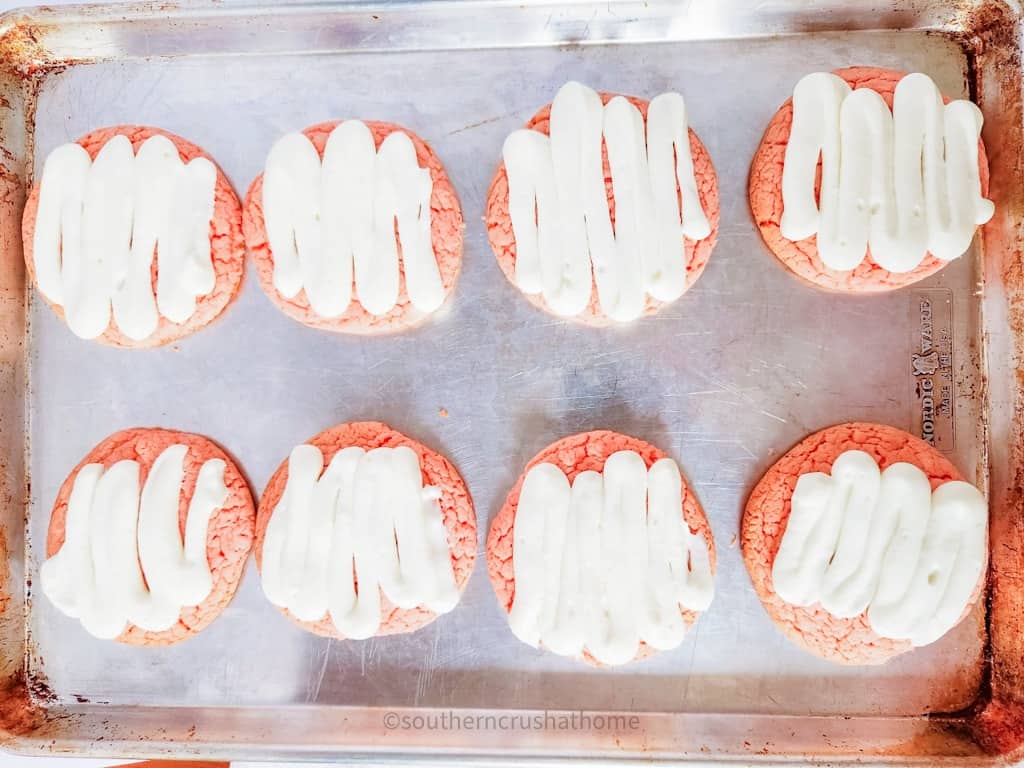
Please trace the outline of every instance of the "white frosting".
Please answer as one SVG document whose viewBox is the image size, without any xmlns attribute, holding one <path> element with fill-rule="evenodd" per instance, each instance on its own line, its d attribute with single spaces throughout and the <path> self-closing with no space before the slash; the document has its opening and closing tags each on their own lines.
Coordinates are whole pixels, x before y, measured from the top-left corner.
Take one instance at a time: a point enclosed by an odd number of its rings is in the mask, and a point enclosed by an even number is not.
<svg viewBox="0 0 1024 768">
<path fill-rule="evenodd" d="M 577 316 L 589 305 L 594 284 L 603 313 L 614 320 L 629 321 L 642 314 L 647 296 L 670 302 L 682 294 L 686 286 L 685 237 L 697 241 L 710 235 L 710 227 L 701 205 L 694 174 L 685 104 L 679 93 L 664 93 L 649 102 L 646 130 L 640 111 L 621 95 L 603 105 L 596 91 L 572 81 L 560 89 L 552 104 L 549 135 L 526 129 L 513 132 L 504 142 L 503 157 L 509 184 L 509 211 L 516 243 L 515 284 L 527 294 L 541 294 L 552 311 L 561 316 Z M 607 150 L 615 202 L 615 230 L 610 219 L 602 159 L 602 139 Z"/>
<path fill-rule="evenodd" d="M 983 119 L 980 110 L 968 100 L 957 100 L 945 105 L 933 81 L 924 74 L 907 74 L 896 86 L 892 112 L 879 94 L 868 88 L 853 90 L 840 76 L 817 72 L 801 79 L 794 90 L 792 127 L 785 154 L 782 183 L 783 213 L 780 225 L 782 236 L 794 242 L 817 234 L 817 248 L 824 265 L 835 270 L 851 270 L 863 261 L 869 248 L 873 262 L 892 272 L 903 273 L 915 269 L 929 252 L 943 261 L 957 258 L 968 249 L 976 227 L 992 218 L 995 206 L 981 195 L 978 145 Z M 820 207 L 815 198 L 815 179 L 819 156 L 821 161 Z"/>
<path fill-rule="evenodd" d="M 872 457 L 861 451 L 846 451 L 835 460 L 830 473 L 801 474 L 793 494 L 789 519 L 772 569 L 773 588 L 783 601 L 805 607 L 817 603 L 836 617 L 849 618 L 866 612 L 871 629 L 881 637 L 907 641 L 918 647 L 935 641 L 956 624 L 966 608 L 985 566 L 987 549 L 987 504 L 978 490 L 966 482 L 948 481 L 932 492 L 928 476 L 912 464 L 896 463 L 881 471 Z"/>
<path fill-rule="evenodd" d="M 61 306 L 71 331 L 87 340 L 102 335 L 113 319 L 120 332 L 134 340 L 143 340 L 156 330 L 160 315 L 175 323 L 185 323 L 194 313 L 197 299 L 212 292 L 216 278 L 211 256 L 210 223 L 213 217 L 217 170 L 205 157 L 183 163 L 173 142 L 159 134 L 144 141 L 136 155 L 127 136 L 118 135 L 111 138 L 91 161 L 87 150 L 75 143 L 62 145 L 49 154 L 43 168 L 33 236 L 33 259 L 39 291 L 51 302 Z M 151 275 L 155 251 L 158 271 L 155 297 Z"/>
<path fill-rule="evenodd" d="M 525 642 L 564 655 L 577 655 L 585 649 L 603 664 L 622 664 L 636 657 L 641 640 L 657 650 L 679 646 L 687 630 L 679 609 L 703 610 L 712 602 L 713 586 L 708 545 L 702 536 L 691 532 L 682 515 L 682 483 L 677 465 L 670 459 L 660 459 L 648 470 L 638 453 L 620 450 L 608 458 L 601 473 L 590 471 L 579 473 L 571 484 L 560 468 L 548 463 L 537 464 L 527 473 L 520 494 L 513 530 L 514 599 L 508 620 L 515 635 Z"/>
<path fill-rule="evenodd" d="M 84 629 L 98 638 L 116 638 L 129 623 L 149 631 L 166 631 L 176 623 L 183 607 L 198 605 L 212 592 L 212 579 L 206 552 L 209 519 L 224 503 L 229 493 L 224 483 L 225 461 L 210 458 L 201 466 L 187 512 L 184 541 L 179 527 L 179 508 L 188 446 L 177 444 L 166 448 L 151 466 L 140 494 L 140 465 L 134 460 L 121 460 L 105 470 L 101 464 L 87 464 L 76 475 L 67 507 L 65 540 L 60 550 L 41 565 L 42 592 L 66 615 L 79 619 Z"/>
<path fill-rule="evenodd" d="M 348 446 L 335 454 L 325 470 L 323 453 L 313 445 L 297 445 L 289 457 L 287 485 L 269 521 L 262 551 L 261 583 L 269 600 L 304 621 L 317 621 L 327 616 L 343 636 L 359 639 L 375 635 L 381 623 L 381 592 L 400 609 L 422 607 L 439 614 L 452 610 L 459 598 L 437 487 L 424 487 L 417 453 L 407 447 L 371 449 Z"/>
<path fill-rule="evenodd" d="M 430 200 L 433 186 L 429 170 L 419 166 L 413 141 L 402 131 L 391 132 L 377 150 L 370 130 L 362 121 L 348 120 L 335 127 L 328 138 L 322 160 L 312 142 L 302 133 L 291 133 L 278 140 L 267 157 L 263 183 L 263 209 L 268 241 L 274 258 L 273 285 L 280 294 L 291 299 L 304 289 L 311 308 L 321 317 L 334 318 L 346 312 L 354 293 L 365 310 L 376 316 L 387 314 L 398 302 L 400 279 L 398 240 L 406 289 L 412 306 L 423 312 L 434 312 L 444 301 L 445 293 L 432 245 Z"/>
</svg>

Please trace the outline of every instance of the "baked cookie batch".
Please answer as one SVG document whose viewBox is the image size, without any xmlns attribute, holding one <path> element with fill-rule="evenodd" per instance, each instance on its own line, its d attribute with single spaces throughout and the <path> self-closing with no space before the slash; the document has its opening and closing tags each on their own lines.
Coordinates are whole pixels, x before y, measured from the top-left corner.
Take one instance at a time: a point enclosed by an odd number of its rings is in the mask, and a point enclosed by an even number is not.
<svg viewBox="0 0 1024 768">
<path fill-rule="evenodd" d="M 130 349 L 160 346 L 199 330 L 222 315 L 239 291 L 248 250 L 267 298 L 292 319 L 320 330 L 361 334 L 392 333 L 424 324 L 451 299 L 462 263 L 464 219 L 456 191 L 431 146 L 409 129 L 390 123 L 350 119 L 314 125 L 278 138 L 241 204 L 223 173 L 202 149 L 160 129 L 130 125 L 98 130 L 50 152 L 26 204 L 22 228 L 27 269 L 43 301 L 81 338 Z M 446 456 L 378 421 L 335 425 L 290 450 L 255 503 L 241 470 L 223 449 L 202 436 L 156 428 L 124 429 L 94 447 L 61 485 L 51 515 L 39 583 L 52 604 L 93 636 L 138 645 L 170 645 L 201 631 L 229 604 L 252 550 L 268 602 L 309 633 L 353 640 L 416 630 L 457 607 L 477 553 L 477 521 L 469 488 Z M 754 588 L 778 629 L 803 649 L 839 664 L 875 664 L 937 640 L 966 617 L 984 593 L 987 553 L 987 501 L 939 451 L 899 429 L 851 422 L 812 434 L 778 460 L 753 488 L 742 517 L 740 542 Z M 683 297 L 713 255 L 721 208 L 716 172 L 677 92 L 640 100 L 570 82 L 503 144 L 483 212 L 490 244 L 504 276 L 534 307 L 568 321 L 599 327 L 638 320 Z M 980 110 L 970 101 L 945 99 L 928 76 L 857 67 L 804 76 L 769 123 L 751 165 L 748 202 L 763 239 L 777 259 L 804 282 L 835 292 L 864 293 L 897 289 L 925 278 L 968 250 L 977 228 L 992 217 Z M 514 636 L 532 646 L 602 667 L 622 664 L 677 647 L 714 598 L 715 546 L 706 515 L 676 459 L 635 436 L 597 431 L 563 437 L 528 462 L 491 524 L 486 543 L 487 573 Z"/>
</svg>

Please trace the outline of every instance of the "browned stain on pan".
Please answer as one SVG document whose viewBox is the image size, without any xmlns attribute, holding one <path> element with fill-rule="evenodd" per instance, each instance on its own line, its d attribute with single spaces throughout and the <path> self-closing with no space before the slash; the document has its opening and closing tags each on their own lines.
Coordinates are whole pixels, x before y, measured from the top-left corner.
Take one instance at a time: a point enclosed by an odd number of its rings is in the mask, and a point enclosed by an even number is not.
<svg viewBox="0 0 1024 768">
<path fill-rule="evenodd" d="M 3 526 L 0 526 L 0 622 L 4 621 L 11 603 L 13 585 L 10 582 L 10 570 L 9 559 L 10 553 L 8 552 L 6 531 Z"/>
<path fill-rule="evenodd" d="M 5 69 L 25 77 L 33 77 L 39 74 L 52 72 L 56 69 L 62 69 L 74 62 L 70 60 L 58 61 L 49 53 L 44 44 L 44 27 L 31 21 L 25 16 L 0 27 L 0 61 Z"/>
<path fill-rule="evenodd" d="M 8 681 L 0 691 L 0 741 L 30 733 L 40 727 L 45 720 L 45 711 L 37 704 L 23 673 L 19 672 L 12 680 Z M 48 693 L 47 698 L 53 698 L 47 689 L 42 693 Z"/>
<path fill-rule="evenodd" d="M 24 366 L 25 300 L 24 268 L 17 223 L 22 208 L 30 160 L 19 162 L 7 151 L 8 138 L 2 131 L 21 132 L 28 137 L 25 156 L 30 159 L 38 87 L 46 75 L 66 68 L 72 62 L 54 57 L 45 47 L 43 28 L 22 17 L 0 23 L 0 65 L 4 86 L 0 99 L 0 109 L 19 114 L 18 123 L 7 128 L 0 124 L 0 143 L 5 145 L 0 154 L 0 251 L 7 256 L 0 261 L 0 370 L 5 371 L 2 397 L 21 397 L 8 389 L 21 379 L 17 376 L 11 378 L 5 372 Z M 0 680 L 0 744 L 41 730 L 50 721 L 64 717 L 55 710 L 46 711 L 57 700 L 45 679 L 39 675 L 26 676 L 24 661 L 8 658 L 5 667 L 16 671 Z M 26 651 L 21 642 L 14 643 L 13 638 L 24 637 L 23 584 L 12 584 L 11 562 L 24 557 L 19 536 L 0 526 L 0 635 L 5 639 L 4 653 L 17 655 Z M 0 503 L 9 506 L 27 498 L 28 477 L 21 467 L 17 471 L 7 463 L 0 465 Z M 7 423 L 5 418 L 0 429 L 13 435 L 22 432 L 22 423 Z"/>
<path fill-rule="evenodd" d="M 963 757 L 982 757 L 987 753 L 970 734 L 964 732 L 960 723 L 954 728 L 940 722 L 930 722 L 928 728 L 913 739 L 885 750 L 884 755 L 892 756 L 918 757 L 922 756 Z"/>
<path fill-rule="evenodd" d="M 1004 762 L 1024 756 L 1024 514 L 1024 367 L 1008 371 L 1008 361 L 988 356 L 988 377 L 1013 376 L 1013 422 L 1005 448 L 1009 466 L 993 467 L 1003 477 L 1009 478 L 1008 487 L 992 488 L 994 500 L 990 521 L 990 562 L 987 622 L 988 644 L 983 685 L 975 705 L 961 713 L 937 716 L 932 721 L 939 731 L 972 742 L 983 753 Z M 972 98 L 984 106 L 991 102 L 1002 114 L 985 114 L 992 130 L 998 131 L 998 160 L 993 164 L 1004 171 L 993 178 L 992 193 L 1001 209 L 1001 223 L 993 222 L 982 229 L 987 281 L 999 281 L 1008 301 L 1008 320 L 1014 339 L 1016 362 L 1024 361 L 1024 272 L 1021 224 L 1024 220 L 1024 198 L 1019 187 L 1024 161 L 1024 140 L 1019 119 L 1023 109 L 1020 84 L 1019 16 L 1006 3 L 993 0 L 969 9 L 959 3 L 955 23 L 966 30 L 960 37 L 968 62 L 968 84 Z"/>
</svg>

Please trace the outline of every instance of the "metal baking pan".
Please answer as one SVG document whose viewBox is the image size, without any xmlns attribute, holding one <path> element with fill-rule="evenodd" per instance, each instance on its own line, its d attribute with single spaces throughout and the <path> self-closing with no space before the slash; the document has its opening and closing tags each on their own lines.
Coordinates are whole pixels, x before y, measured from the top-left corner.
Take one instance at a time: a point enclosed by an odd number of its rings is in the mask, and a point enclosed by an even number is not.
<svg viewBox="0 0 1024 768">
<path fill-rule="evenodd" d="M 1021 15 L 1015 4 L 996 2 L 743 2 L 723 0 L 531 3 L 469 1 L 378 4 L 163 4 L 28 10 L 0 19 L 0 497 L 2 504 L 0 720 L 7 749 L 105 755 L 427 762 L 518 763 L 531 759 L 791 762 L 800 759 L 984 766 L 1016 759 L 1024 743 L 1024 545 L 1021 370 L 1024 198 Z M 459 608 L 419 633 L 360 642 L 321 640 L 290 625 L 263 597 L 252 565 L 234 602 L 206 632 L 174 648 L 142 649 L 93 640 L 35 593 L 49 509 L 65 473 L 105 434 L 133 425 L 162 425 L 205 433 L 235 453 L 257 492 L 292 446 L 337 421 L 379 418 L 450 455 L 472 489 L 482 533 L 529 456 L 561 436 L 585 429 L 612 428 L 659 444 L 681 463 L 709 515 L 719 551 L 715 601 L 681 648 L 618 670 L 600 670 L 530 649 L 514 639 L 489 586 L 482 555 Z M 259 171 L 272 141 L 286 131 L 344 116 L 388 120 L 409 126 L 434 146 L 456 184 L 467 222 L 463 271 L 447 313 L 418 330 L 385 338 L 353 338 L 312 331 L 279 314 L 248 273 L 240 298 L 214 326 L 164 349 L 126 352 L 79 341 L 35 298 L 24 280 L 19 223 L 26 190 L 47 151 L 100 125 L 157 124 L 210 150 L 240 194 Z M 927 432 L 991 498 L 991 553 L 987 600 L 942 641 L 872 669 L 834 667 L 794 648 L 772 627 L 750 586 L 735 539 L 746 493 L 775 458 L 811 430 L 853 418 Z M 659 314 L 624 328 L 595 330 L 560 321 L 533 309 L 499 273 L 480 217 L 503 140 L 572 77 L 600 89 L 645 96 L 679 89 L 718 170 L 722 203 L 720 239 L 705 273 L 688 295 Z M 969 254 L 919 285 L 879 297 L 836 296 L 802 285 L 768 253 L 750 217 L 746 196 L 747 168 L 766 124 L 801 74 L 855 64 L 925 71 L 950 95 L 974 98 L 983 110 L 996 213 Z M 912 360 L 929 333 L 955 386 L 951 399 L 934 408 L 925 402 Z"/>
</svg>

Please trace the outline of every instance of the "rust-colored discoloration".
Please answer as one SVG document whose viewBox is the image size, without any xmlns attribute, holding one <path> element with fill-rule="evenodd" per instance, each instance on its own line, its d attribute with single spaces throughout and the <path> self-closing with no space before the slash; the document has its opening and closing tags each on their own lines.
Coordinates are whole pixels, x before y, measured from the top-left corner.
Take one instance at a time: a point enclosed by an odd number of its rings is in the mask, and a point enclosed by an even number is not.
<svg viewBox="0 0 1024 768">
<path fill-rule="evenodd" d="M 11 258 L 0 259 L 0 364 L 17 364 L 24 355 L 25 306 L 25 273 L 24 260 L 20 258 L 21 248 L 20 231 L 16 225 L 20 217 L 19 213 L 24 203 L 24 188 L 18 175 L 4 165 L 0 166 L 0 249 Z"/>
<path fill-rule="evenodd" d="M 9 554 L 7 544 L 7 535 L 6 531 L 2 525 L 0 525 L 0 621 L 6 615 L 10 606 L 11 598 L 11 592 L 10 575 Z"/>
<path fill-rule="evenodd" d="M 0 251 L 6 256 L 0 262 L 0 430 L 5 445 L 17 446 L 24 426 L 20 417 L 25 348 L 25 286 L 24 269 L 20 263 L 21 243 L 17 225 L 24 199 L 24 160 L 14 157 L 12 151 L 20 155 L 23 147 L 20 137 L 31 133 L 34 110 L 27 111 L 38 90 L 38 79 L 32 74 L 35 53 L 30 52 L 33 36 L 14 31 L 14 26 L 0 24 L 0 142 L 3 146 L 0 159 Z M 20 568 L 11 567 L 23 558 L 23 536 L 17 526 L 22 520 L 16 515 L 5 519 L 0 531 L 0 638 L 5 656 L 0 663 L 0 742 L 36 731 L 45 719 L 44 706 L 54 697 L 44 682 L 27 679 L 24 662 L 24 633 L 23 590 Z M 23 489 L 26 480 L 19 456 L 5 456 L 0 469 L 0 501 L 8 508 L 19 509 L 24 503 Z"/>
<path fill-rule="evenodd" d="M 968 757 L 979 757 L 986 754 L 969 734 L 964 732 L 963 720 L 954 720 L 949 723 L 938 721 L 930 723 L 928 728 L 914 738 L 900 744 L 888 747 L 884 751 L 885 756 L 902 757 L 941 756 L 945 758 Z"/>
<path fill-rule="evenodd" d="M 1003 0 L 992 0 L 981 4 L 975 2 L 963 3 L 954 13 L 953 26 L 964 31 L 957 35 L 970 53 L 977 55 L 996 47 L 1002 52 L 1017 51 L 1013 38 L 1016 23 L 1015 12 Z"/>
<path fill-rule="evenodd" d="M 8 399 L 16 395 L 9 387 L 19 386 L 20 375 L 14 372 L 24 369 L 25 340 L 25 280 L 20 233 L 14 223 L 19 220 L 31 166 L 36 108 L 39 88 L 45 76 L 65 69 L 73 61 L 56 57 L 45 47 L 43 27 L 25 17 L 0 22 L 0 76 L 3 80 L 3 91 L 0 95 L 0 218 L 0 248 L 7 257 L 0 261 L 0 370 L 3 374 L 3 396 Z M 0 743 L 41 731 L 47 720 L 47 708 L 57 700 L 43 676 L 27 675 L 20 655 L 26 652 L 21 642 L 12 642 L 23 635 L 22 584 L 12 584 L 12 563 L 23 556 L 20 531 L 0 527 L 0 631 L 8 656 L 4 678 L 0 683 Z M 7 505 L 21 504 L 27 493 L 29 481 L 24 469 L 8 462 L 0 468 L 0 499 Z M 18 405 L 7 405 L 0 423 L 0 431 L 14 444 L 24 426 L 14 416 Z"/>
<path fill-rule="evenodd" d="M 35 730 L 42 724 L 45 718 L 45 712 L 38 704 L 23 674 L 19 673 L 16 677 L 6 683 L 0 691 L 0 743 L 14 737 L 22 736 Z"/>
<path fill-rule="evenodd" d="M 0 62 L 10 71 L 25 77 L 32 77 L 43 71 L 52 71 L 55 65 L 62 68 L 73 62 L 56 62 L 41 42 L 42 36 L 41 27 L 24 17 L 0 29 Z"/>
<path fill-rule="evenodd" d="M 53 704 L 57 702 L 57 697 L 46 678 L 40 673 L 29 673 L 27 677 L 27 687 L 31 700 L 37 704 Z"/>
<path fill-rule="evenodd" d="M 987 754 L 1013 759 L 1020 756 L 1021 746 L 1024 742 L 1024 713 L 1019 705 L 1006 703 L 999 701 L 992 701 L 971 721 L 969 733 L 973 741 Z"/>
<path fill-rule="evenodd" d="M 999 0 L 957 10 L 956 24 L 965 30 L 958 36 L 966 55 L 968 84 L 971 96 L 985 113 L 987 135 L 999 137 L 993 157 L 992 197 L 997 206 L 997 217 L 982 229 L 984 248 L 984 280 L 992 293 L 1005 295 L 1010 351 L 1002 343 L 988 350 L 988 388 L 997 382 L 1012 400 L 1012 425 L 997 435 L 991 434 L 996 425 L 990 423 L 985 438 L 992 464 L 990 531 L 990 563 L 988 595 L 988 648 L 985 682 L 971 710 L 934 718 L 943 729 L 975 744 L 984 753 L 1005 762 L 1024 755 L 1024 520 L 1024 398 L 1024 244 L 1021 232 L 1024 225 L 1024 197 L 1019 190 L 1024 169 L 1024 131 L 1020 119 L 1024 113 L 1020 85 L 1021 55 L 1019 47 L 1020 14 Z M 986 322 L 986 347 L 998 330 Z"/>
</svg>

